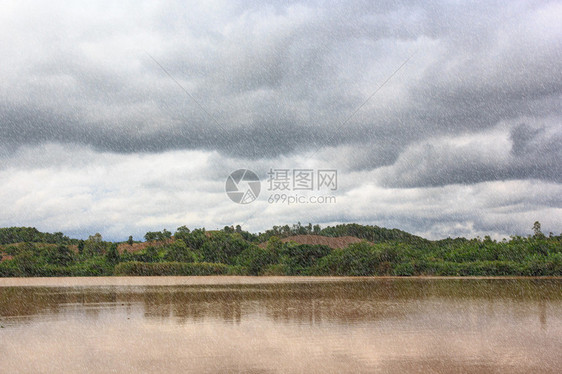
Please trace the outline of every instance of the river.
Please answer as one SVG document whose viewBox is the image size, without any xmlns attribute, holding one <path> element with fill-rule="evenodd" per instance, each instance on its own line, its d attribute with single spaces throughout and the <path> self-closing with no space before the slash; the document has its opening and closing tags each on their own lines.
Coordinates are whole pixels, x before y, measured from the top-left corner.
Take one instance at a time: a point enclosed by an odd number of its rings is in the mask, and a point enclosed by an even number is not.
<svg viewBox="0 0 562 374">
<path fill-rule="evenodd" d="M 562 279 L 504 278 L 349 278 L 301 277 L 107 277 L 103 278 L 52 278 L 0 279 L 0 373 L 375 373 L 562 373 Z"/>
</svg>

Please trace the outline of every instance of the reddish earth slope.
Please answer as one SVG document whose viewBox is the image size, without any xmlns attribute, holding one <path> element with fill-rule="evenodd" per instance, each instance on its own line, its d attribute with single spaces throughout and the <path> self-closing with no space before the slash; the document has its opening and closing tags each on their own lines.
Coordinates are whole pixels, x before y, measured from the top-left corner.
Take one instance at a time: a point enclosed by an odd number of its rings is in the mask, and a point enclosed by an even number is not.
<svg viewBox="0 0 562 374">
<path fill-rule="evenodd" d="M 173 242 L 173 239 L 169 239 L 165 241 L 153 241 L 149 242 L 133 243 L 134 244 L 130 245 L 127 243 L 122 243 L 118 245 L 118 252 L 122 254 L 125 250 L 131 253 L 138 252 L 145 249 L 145 248 L 149 246 L 153 246 L 157 248 L 169 243 Z"/>
</svg>

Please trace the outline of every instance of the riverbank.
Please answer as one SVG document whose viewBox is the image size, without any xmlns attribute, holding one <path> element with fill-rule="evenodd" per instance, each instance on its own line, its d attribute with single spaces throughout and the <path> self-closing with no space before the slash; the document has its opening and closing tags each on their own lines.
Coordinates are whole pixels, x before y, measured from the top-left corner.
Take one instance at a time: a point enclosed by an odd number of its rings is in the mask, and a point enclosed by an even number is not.
<svg viewBox="0 0 562 374">
<path fill-rule="evenodd" d="M 368 279 L 390 280 L 395 279 L 430 280 L 509 280 L 526 279 L 549 280 L 558 280 L 562 281 L 562 277 L 558 276 L 535 277 L 517 276 L 500 276 L 494 277 L 472 276 L 461 277 L 457 276 L 371 276 L 345 277 L 322 276 L 106 276 L 102 277 L 34 277 L 0 278 L 0 287 L 84 287 L 107 286 L 171 286 L 194 285 L 233 285 L 238 284 L 242 285 L 263 284 L 296 283 L 348 282 L 359 282 Z"/>
</svg>

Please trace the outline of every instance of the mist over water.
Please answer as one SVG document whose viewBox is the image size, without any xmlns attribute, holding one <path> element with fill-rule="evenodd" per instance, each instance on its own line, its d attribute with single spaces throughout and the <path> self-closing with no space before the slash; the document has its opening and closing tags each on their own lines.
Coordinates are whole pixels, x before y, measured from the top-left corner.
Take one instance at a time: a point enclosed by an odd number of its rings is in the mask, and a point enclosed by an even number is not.
<svg viewBox="0 0 562 374">
<path fill-rule="evenodd" d="M 163 278 L 92 278 L 81 280 L 56 279 L 4 280 L 0 284 L 0 342 L 2 373 L 37 372 L 204 373 L 246 372 L 255 373 L 335 373 L 465 372 L 556 373 L 562 366 L 562 299 L 560 279 L 458 279 L 336 278 L 167 277 Z"/>
</svg>

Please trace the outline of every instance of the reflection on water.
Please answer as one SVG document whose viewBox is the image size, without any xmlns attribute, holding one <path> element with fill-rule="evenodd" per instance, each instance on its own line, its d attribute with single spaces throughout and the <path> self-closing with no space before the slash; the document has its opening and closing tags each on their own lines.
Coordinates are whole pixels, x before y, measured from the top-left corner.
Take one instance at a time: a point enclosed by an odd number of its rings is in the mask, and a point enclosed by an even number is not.
<svg viewBox="0 0 562 374">
<path fill-rule="evenodd" d="M 249 283 L 242 278 L 231 277 L 228 283 L 183 279 L 178 285 L 138 285 L 138 279 L 129 286 L 122 279 L 114 285 L 67 287 L 48 286 L 0 287 L 0 373 L 35 372 L 190 372 L 221 373 L 225 372 L 278 373 L 405 372 L 560 372 L 562 366 L 562 279 L 375 279 L 303 280 Z"/>
</svg>

